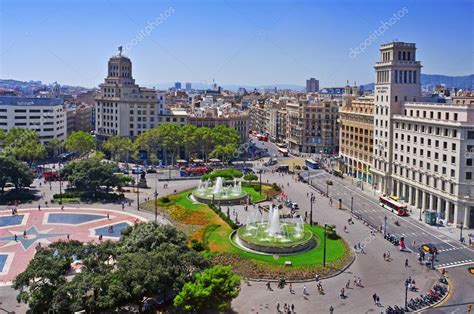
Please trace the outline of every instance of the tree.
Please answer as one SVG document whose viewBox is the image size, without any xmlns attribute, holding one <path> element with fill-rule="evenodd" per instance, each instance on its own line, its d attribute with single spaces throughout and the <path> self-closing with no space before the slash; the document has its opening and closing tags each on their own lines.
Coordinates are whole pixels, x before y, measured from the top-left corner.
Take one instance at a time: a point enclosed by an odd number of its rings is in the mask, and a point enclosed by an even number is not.
<svg viewBox="0 0 474 314">
<path fill-rule="evenodd" d="M 16 159 L 31 162 L 37 159 L 44 157 L 46 151 L 44 146 L 40 143 L 38 135 L 36 131 L 32 129 L 18 128 L 11 128 L 3 137 L 3 154 L 5 155 L 14 157 Z"/>
<path fill-rule="evenodd" d="M 243 179 L 250 182 L 258 180 L 258 176 L 256 174 L 250 173 L 245 175 L 244 175 Z"/>
<path fill-rule="evenodd" d="M 128 159 L 129 155 L 134 149 L 134 145 L 130 138 L 126 137 L 116 136 L 112 136 L 102 146 L 104 150 L 111 153 L 112 159 L 116 161 L 120 161 L 124 159 Z"/>
<path fill-rule="evenodd" d="M 61 176 L 70 182 L 78 191 L 98 192 L 101 186 L 105 186 L 107 192 L 112 187 L 120 187 L 121 182 L 118 176 L 114 175 L 114 169 L 115 165 L 111 163 L 103 163 L 99 160 L 94 158 L 89 159 L 75 160 L 65 165 L 61 172 Z"/>
<path fill-rule="evenodd" d="M 0 156 L 0 187 L 3 195 L 6 183 L 11 183 L 15 185 L 15 189 L 17 190 L 24 187 L 27 187 L 32 184 L 33 180 L 33 175 L 31 171 L 28 167 L 24 162 L 18 161 L 10 157 Z"/>
<path fill-rule="evenodd" d="M 54 159 L 55 158 L 58 156 L 61 150 L 63 144 L 60 140 L 56 139 L 53 139 L 45 144 L 45 148 L 48 155 Z"/>
<path fill-rule="evenodd" d="M 230 301 L 238 295 L 240 286 L 240 276 L 233 274 L 231 266 L 220 266 L 218 265 L 197 274 L 195 281 L 186 283 L 181 291 L 174 299 L 174 305 L 181 308 L 187 312 L 199 313 L 208 311 L 212 312 L 223 311 L 230 309 Z"/>
<path fill-rule="evenodd" d="M 161 136 L 162 136 L 163 140 L 162 144 L 162 148 L 166 154 L 166 157 L 168 152 L 171 154 L 171 164 L 174 165 L 174 159 L 177 153 L 177 151 L 181 144 L 181 139 L 179 133 L 180 125 L 173 123 L 163 124 L 159 126 L 158 131 Z"/>
<path fill-rule="evenodd" d="M 211 152 L 213 150 L 214 144 L 214 139 L 213 134 L 210 128 L 206 127 L 198 127 L 195 133 L 195 136 L 196 142 L 199 146 L 201 154 L 202 155 L 204 160 L 207 162 L 208 156 Z"/>
<path fill-rule="evenodd" d="M 13 282 L 13 288 L 20 291 L 17 297 L 19 302 L 22 301 L 27 303 L 33 313 L 41 313 L 46 312 L 52 308 L 54 295 L 57 289 L 66 283 L 66 276 L 70 269 L 70 264 L 72 261 L 72 252 L 78 252 L 82 247 L 82 243 L 75 241 L 58 242 L 44 248 L 37 252 L 24 271 L 17 276 Z"/>
<path fill-rule="evenodd" d="M 81 155 L 88 153 L 93 150 L 96 146 L 95 140 L 91 134 L 83 131 L 77 131 L 71 133 L 67 138 L 65 142 L 65 147 L 68 151 L 75 152 Z"/>
<path fill-rule="evenodd" d="M 185 158 L 189 160 L 190 160 L 190 155 L 195 152 L 197 147 L 200 143 L 197 143 L 196 139 L 196 135 L 197 127 L 193 125 L 189 124 L 186 125 L 182 127 L 181 127 L 179 131 L 180 141 L 183 144 L 185 153 Z"/>
<path fill-rule="evenodd" d="M 135 146 L 139 149 L 147 151 L 152 164 L 156 164 L 157 158 L 157 153 L 159 149 L 163 146 L 163 138 L 158 128 L 156 128 L 147 130 L 139 135 L 135 140 Z M 138 153 L 138 149 L 136 152 Z"/>
</svg>

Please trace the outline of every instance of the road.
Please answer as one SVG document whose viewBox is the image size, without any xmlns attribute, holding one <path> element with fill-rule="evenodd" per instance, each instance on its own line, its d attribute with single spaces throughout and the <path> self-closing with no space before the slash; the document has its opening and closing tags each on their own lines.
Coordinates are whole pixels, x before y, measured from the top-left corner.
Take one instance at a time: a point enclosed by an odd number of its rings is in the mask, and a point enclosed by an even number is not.
<svg viewBox="0 0 474 314">
<path fill-rule="evenodd" d="M 301 173 L 305 180 L 309 180 L 315 189 L 326 192 L 326 180 L 330 179 L 334 183 L 329 188 L 329 194 L 336 206 L 340 198 L 344 207 L 350 210 L 352 197 L 353 212 L 358 215 L 375 227 L 379 227 L 384 224 L 384 218 L 387 217 L 387 232 L 399 237 L 403 235 L 408 249 L 417 253 L 419 246 L 424 243 L 432 243 L 437 247 L 439 253 L 435 261 L 435 266 L 438 270 L 445 268 L 451 280 L 452 292 L 450 297 L 437 312 L 465 313 L 466 304 L 474 304 L 474 275 L 469 274 L 468 267 L 474 267 L 474 250 L 460 243 L 458 239 L 460 230 L 456 228 L 449 228 L 443 232 L 425 224 L 417 219 L 419 212 L 410 213 L 415 217 L 400 217 L 381 207 L 378 202 L 378 196 L 371 191 L 362 191 L 350 177 L 342 179 L 329 174 L 323 170 L 308 170 Z M 265 143 L 264 146 L 270 151 L 276 151 L 276 146 L 272 143 Z M 395 220 L 399 220 L 400 226 L 394 224 Z M 319 207 L 316 202 L 315 208 Z M 447 236 L 447 232 L 452 233 Z"/>
</svg>

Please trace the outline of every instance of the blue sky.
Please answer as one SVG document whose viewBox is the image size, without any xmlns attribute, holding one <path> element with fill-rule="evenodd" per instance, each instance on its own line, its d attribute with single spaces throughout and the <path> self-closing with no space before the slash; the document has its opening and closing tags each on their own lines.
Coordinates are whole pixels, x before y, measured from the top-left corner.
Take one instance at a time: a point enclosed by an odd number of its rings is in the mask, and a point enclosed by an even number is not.
<svg viewBox="0 0 474 314">
<path fill-rule="evenodd" d="M 423 66 L 423 73 L 453 75 L 465 75 L 474 73 L 473 24 L 474 0 L 445 0 L 391 1 L 387 0 L 307 1 L 226 1 L 173 1 L 53 0 L 0 0 L 0 78 L 10 78 L 22 80 L 38 80 L 90 87 L 97 86 L 105 78 L 107 61 L 121 44 L 133 62 L 133 75 L 139 85 L 179 81 L 210 82 L 214 79 L 221 84 L 269 85 L 274 84 L 292 84 L 303 85 L 308 77 L 318 77 L 321 86 L 334 86 L 344 84 L 346 80 L 364 83 L 373 81 L 373 66 L 378 58 L 378 46 L 395 39 L 417 43 L 417 56 Z M 369 39 L 372 33 L 397 13 L 401 16 L 379 36 Z M 371 41 L 364 51 L 354 55 L 349 53 L 365 41 Z M 142 37 L 149 22 L 158 23 Z"/>
</svg>

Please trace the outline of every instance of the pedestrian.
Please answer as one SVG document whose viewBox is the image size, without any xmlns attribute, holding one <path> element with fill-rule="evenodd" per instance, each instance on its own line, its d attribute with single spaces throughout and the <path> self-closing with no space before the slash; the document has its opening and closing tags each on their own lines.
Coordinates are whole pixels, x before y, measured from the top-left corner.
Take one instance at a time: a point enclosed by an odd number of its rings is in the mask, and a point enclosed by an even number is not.
<svg viewBox="0 0 474 314">
<path fill-rule="evenodd" d="M 344 232 L 348 233 L 347 232 L 347 226 L 344 225 Z"/>
<path fill-rule="evenodd" d="M 376 304 L 379 305 L 380 305 L 380 299 L 378 295 L 376 297 Z"/>
<path fill-rule="evenodd" d="M 334 310 L 333 306 L 331 305 L 329 309 L 329 313 L 332 314 L 333 314 Z"/>
<path fill-rule="evenodd" d="M 67 240 L 71 239 L 70 238 L 70 234 L 67 234 Z"/>
<path fill-rule="evenodd" d="M 14 241 L 17 242 L 17 238 L 18 238 L 16 233 L 14 236 Z"/>
<path fill-rule="evenodd" d="M 47 208 L 48 206 L 48 202 L 46 200 L 45 205 Z"/>
<path fill-rule="evenodd" d="M 307 291 L 306 284 L 305 286 L 304 284 L 303 291 L 303 295 L 306 299 Z"/>
<path fill-rule="evenodd" d="M 410 266 L 408 264 L 408 259 L 406 259 L 405 262 L 405 267 L 406 267 Z"/>
<path fill-rule="evenodd" d="M 377 304 L 377 295 L 375 292 L 372 297 L 373 297 L 374 304 Z"/>
<path fill-rule="evenodd" d="M 64 206 L 61 206 L 61 211 L 64 211 Z"/>
<path fill-rule="evenodd" d="M 122 202 L 122 209 L 123 211 L 125 207 L 125 203 L 123 202 Z"/>
<path fill-rule="evenodd" d="M 41 211 L 41 207 L 38 203 L 38 211 Z"/>
<path fill-rule="evenodd" d="M 285 302 L 283 308 L 284 309 L 284 313 L 286 314 L 288 310 L 288 306 Z"/>
<path fill-rule="evenodd" d="M 340 292 L 340 296 L 342 300 L 343 299 L 345 298 L 345 294 L 343 293 L 345 293 L 345 289 L 343 287 Z"/>
<path fill-rule="evenodd" d="M 26 238 L 27 232 L 28 231 L 24 230 L 23 235 L 24 238 Z"/>
<path fill-rule="evenodd" d="M 346 284 L 346 285 L 347 290 L 350 286 L 350 279 L 349 279 Z"/>
<path fill-rule="evenodd" d="M 387 260 L 390 260 L 390 251 L 388 251 L 387 254 Z"/>
<path fill-rule="evenodd" d="M 291 304 L 291 312 L 293 312 L 294 314 L 295 310 L 294 312 L 295 308 L 294 304 Z"/>
<path fill-rule="evenodd" d="M 289 286 L 289 290 L 290 294 L 294 294 L 293 293 L 292 283 L 290 281 Z"/>
<path fill-rule="evenodd" d="M 109 221 L 110 218 L 109 213 L 107 213 L 107 218 Z"/>
<path fill-rule="evenodd" d="M 266 286 L 267 286 L 267 290 L 271 290 L 271 285 L 270 281 L 267 281 Z"/>
<path fill-rule="evenodd" d="M 386 254 L 384 251 L 383 256 L 384 261 L 386 261 Z"/>
<path fill-rule="evenodd" d="M 280 313 L 280 306 L 279 302 L 277 302 L 276 307 L 278 313 Z"/>
</svg>

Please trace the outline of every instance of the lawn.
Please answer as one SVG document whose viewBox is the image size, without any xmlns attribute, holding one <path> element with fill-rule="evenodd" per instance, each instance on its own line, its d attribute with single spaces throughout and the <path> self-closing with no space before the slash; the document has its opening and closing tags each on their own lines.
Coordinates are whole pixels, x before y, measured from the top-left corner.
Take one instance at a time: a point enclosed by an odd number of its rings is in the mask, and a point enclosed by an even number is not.
<svg viewBox="0 0 474 314">
<path fill-rule="evenodd" d="M 228 239 L 234 230 L 206 204 L 194 204 L 188 197 L 192 190 L 189 190 L 172 195 L 161 197 L 158 202 L 160 212 L 172 221 L 177 228 L 185 232 L 191 240 L 195 239 L 203 243 L 208 250 L 207 254 L 211 256 L 214 263 L 219 264 L 232 265 L 235 272 L 254 278 L 276 278 L 283 274 L 296 279 L 311 278 L 315 273 L 328 275 L 343 268 L 349 261 L 349 250 L 345 243 L 342 239 L 326 239 L 326 262 L 329 267 L 323 268 L 323 244 L 324 228 L 317 226 L 311 227 L 305 224 L 305 234 L 313 233 L 317 243 L 315 248 L 299 254 L 282 256 L 254 254 L 237 247 Z M 154 208 L 153 200 L 144 204 L 142 208 L 153 212 Z M 250 187 L 241 187 L 249 193 L 259 196 L 259 193 Z M 286 261 L 290 261 L 293 266 L 289 268 L 284 266 Z M 269 190 L 272 186 L 266 186 Z"/>
<path fill-rule="evenodd" d="M 252 203 L 257 203 L 266 200 L 266 193 L 264 192 L 271 190 L 271 187 L 264 185 L 262 185 L 263 193 L 261 194 L 253 188 L 249 186 L 242 186 L 242 190 L 246 192 L 250 195 L 250 200 L 251 198 Z"/>
</svg>

